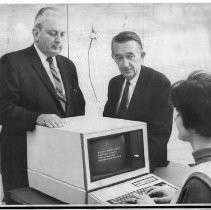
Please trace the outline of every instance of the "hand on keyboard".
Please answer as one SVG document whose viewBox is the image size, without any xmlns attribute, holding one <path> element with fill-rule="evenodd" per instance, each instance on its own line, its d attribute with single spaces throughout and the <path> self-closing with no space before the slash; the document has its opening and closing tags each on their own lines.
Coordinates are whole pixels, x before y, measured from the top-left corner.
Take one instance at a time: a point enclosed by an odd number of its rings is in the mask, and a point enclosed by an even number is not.
<svg viewBox="0 0 211 210">
<path fill-rule="evenodd" d="M 133 204 L 155 204 L 154 200 L 147 195 L 145 194 L 140 194 L 142 195 L 135 193 L 134 193 L 128 201 L 127 203 L 132 203 L 133 201 Z"/>
<path fill-rule="evenodd" d="M 112 204 L 143 204 L 168 203 L 174 198 L 177 191 L 176 189 L 167 185 L 162 185 L 158 184 L 160 185 L 141 188 L 137 190 L 124 194 L 120 196 L 107 201 L 108 202 Z"/>
<path fill-rule="evenodd" d="M 176 193 L 177 193 L 177 190 L 173 188 L 166 185 L 162 186 L 153 186 L 147 189 L 146 192 L 147 195 L 154 199 L 154 202 L 159 204 L 166 203 L 170 203 L 173 198 L 174 198 Z"/>
<path fill-rule="evenodd" d="M 107 201 L 112 204 L 119 204 L 132 203 L 136 202 L 137 199 L 136 198 L 134 199 L 129 199 L 133 197 L 131 196 L 138 194 L 136 195 L 140 195 L 144 193 L 145 194 L 147 188 L 150 188 L 148 187 L 143 187 L 145 188 L 141 188 L 135 191 L 131 192 L 128 193 L 115 198 Z"/>
<path fill-rule="evenodd" d="M 137 203 L 137 199 L 133 197 L 128 198 L 125 202 L 127 204 L 136 204 Z"/>
</svg>

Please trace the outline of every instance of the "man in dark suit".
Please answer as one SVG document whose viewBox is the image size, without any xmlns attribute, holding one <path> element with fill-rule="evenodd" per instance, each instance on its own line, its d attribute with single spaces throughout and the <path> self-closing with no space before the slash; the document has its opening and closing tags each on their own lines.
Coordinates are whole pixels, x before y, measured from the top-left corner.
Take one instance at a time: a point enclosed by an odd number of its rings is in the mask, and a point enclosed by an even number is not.
<svg viewBox="0 0 211 210">
<path fill-rule="evenodd" d="M 115 36 L 112 40 L 112 56 L 118 67 L 121 73 L 121 74 L 111 79 L 108 89 L 108 100 L 105 106 L 103 115 L 107 117 L 112 117 L 145 122 L 147 123 L 149 151 L 150 171 L 152 172 L 157 167 L 166 166 L 167 162 L 167 144 L 171 133 L 172 125 L 172 116 L 173 110 L 168 100 L 170 84 L 169 80 L 162 74 L 152 69 L 142 65 L 143 61 L 144 53 L 141 40 L 136 33 L 128 31 L 124 31 Z"/>
<path fill-rule="evenodd" d="M 76 69 L 72 61 L 63 56 L 57 55 L 61 52 L 65 35 L 65 31 L 66 27 L 62 15 L 57 9 L 51 7 L 41 8 L 36 17 L 33 31 L 34 43 L 31 47 L 15 52 L 9 53 L 3 56 L 0 61 L 0 80 L 0 113 L 3 126 L 1 134 L 2 178 L 6 204 L 14 204 L 7 191 L 17 188 L 28 186 L 27 165 L 26 131 L 34 131 L 36 124 L 53 128 L 64 126 L 65 122 L 62 118 L 81 115 L 85 114 L 85 103 L 83 95 L 79 87 Z"/>
</svg>

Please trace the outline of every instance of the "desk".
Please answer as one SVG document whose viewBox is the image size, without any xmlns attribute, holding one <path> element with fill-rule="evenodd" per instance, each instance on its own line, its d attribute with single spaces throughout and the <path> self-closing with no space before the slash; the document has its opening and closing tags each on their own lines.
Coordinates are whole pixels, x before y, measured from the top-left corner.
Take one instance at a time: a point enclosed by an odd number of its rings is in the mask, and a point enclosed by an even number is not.
<svg viewBox="0 0 211 210">
<path fill-rule="evenodd" d="M 11 191 L 11 197 L 16 201 L 21 204 L 30 205 L 64 205 L 66 204 L 62 202 L 40 192 L 29 187 L 25 187 L 25 188 L 16 189 Z M 170 161 L 167 167 L 160 167 L 155 170 L 154 174 L 177 186 L 182 188 L 182 185 L 188 174 L 190 170 L 190 168 L 191 167 L 180 164 L 171 162 Z"/>
<path fill-rule="evenodd" d="M 25 188 L 20 188 L 10 191 L 11 194 L 11 198 L 17 202 L 23 205 L 63 205 L 67 203 L 65 203 L 60 201 L 47 195 L 29 187 L 23 187 Z"/>
<path fill-rule="evenodd" d="M 160 167 L 155 169 L 154 174 L 169 182 L 176 186 L 180 188 L 184 185 L 183 184 L 187 177 L 190 172 L 191 167 L 190 167 L 186 165 L 178 164 L 180 163 L 169 162 L 167 166 L 168 167 Z"/>
</svg>

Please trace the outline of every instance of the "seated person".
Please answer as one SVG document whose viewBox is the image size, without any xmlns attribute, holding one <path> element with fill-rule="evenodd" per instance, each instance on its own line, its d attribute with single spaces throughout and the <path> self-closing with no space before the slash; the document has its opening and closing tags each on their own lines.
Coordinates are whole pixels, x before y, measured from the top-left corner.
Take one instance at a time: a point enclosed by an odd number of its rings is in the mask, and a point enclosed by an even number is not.
<svg viewBox="0 0 211 210">
<path fill-rule="evenodd" d="M 168 162 L 167 159 L 167 144 L 171 135 L 173 114 L 173 109 L 169 102 L 168 98 L 171 85 L 169 80 L 161 73 L 153 69 L 143 65 L 145 53 L 143 49 L 141 38 L 135 33 L 131 31 L 123 31 L 113 37 L 111 44 L 111 49 L 112 57 L 119 68 L 120 74 L 110 80 L 108 88 L 108 99 L 105 105 L 103 115 L 105 117 L 110 117 L 145 122 L 147 123 L 147 127 L 150 170 L 152 172 L 158 167 L 166 166 Z"/>
<path fill-rule="evenodd" d="M 135 194 L 127 201 L 141 204 L 164 203 L 211 203 L 211 75 L 202 71 L 195 71 L 189 76 L 187 80 L 176 82 L 172 87 L 170 97 L 173 104 L 177 111 L 177 115 L 175 118 L 176 124 L 178 131 L 178 138 L 182 140 L 190 143 L 193 149 L 193 153 L 192 154 L 195 160 L 195 164 L 192 168 L 191 172 L 184 184 L 181 190 L 177 191 L 167 186 L 155 187 L 150 188 L 146 194 L 147 195 L 139 195 Z"/>
</svg>

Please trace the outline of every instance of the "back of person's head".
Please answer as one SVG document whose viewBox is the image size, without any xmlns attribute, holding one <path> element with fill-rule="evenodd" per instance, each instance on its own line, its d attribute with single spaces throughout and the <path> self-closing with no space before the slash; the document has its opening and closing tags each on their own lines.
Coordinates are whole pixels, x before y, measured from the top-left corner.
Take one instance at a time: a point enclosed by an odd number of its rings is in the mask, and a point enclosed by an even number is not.
<svg viewBox="0 0 211 210">
<path fill-rule="evenodd" d="M 45 8 L 41 8 L 38 12 L 35 18 L 34 25 L 35 29 L 36 28 L 42 29 L 42 25 L 44 21 L 45 21 L 47 17 L 51 16 L 55 16 L 62 17 L 62 13 L 56 8 L 54 7 L 43 7 Z"/>
<path fill-rule="evenodd" d="M 113 44 L 114 42 L 119 43 L 123 43 L 129 41 L 136 41 L 139 45 L 142 53 L 142 57 L 146 56 L 145 55 L 145 52 L 143 52 L 143 47 L 142 42 L 140 38 L 135 32 L 129 31 L 125 31 L 121 32 L 115 36 L 114 36 L 112 40 L 111 45 L 112 55 L 113 53 Z"/>
<path fill-rule="evenodd" d="M 206 137 L 211 137 L 211 74 L 209 74 L 204 71 L 196 71 L 191 73 L 187 79 L 188 80 L 183 80 L 176 83 L 172 85 L 170 97 L 173 104 L 176 109 L 181 115 L 183 122 L 184 127 L 187 129 L 192 129 L 196 131 L 200 135 Z"/>
</svg>

